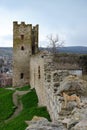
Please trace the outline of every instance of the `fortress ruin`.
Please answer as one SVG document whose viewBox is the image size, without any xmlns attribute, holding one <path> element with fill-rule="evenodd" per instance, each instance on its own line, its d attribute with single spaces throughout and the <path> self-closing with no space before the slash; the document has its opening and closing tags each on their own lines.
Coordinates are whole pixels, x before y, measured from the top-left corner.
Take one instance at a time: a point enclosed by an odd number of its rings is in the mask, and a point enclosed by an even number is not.
<svg viewBox="0 0 87 130">
<path fill-rule="evenodd" d="M 53 55 L 49 52 L 48 54 L 46 51 L 42 52 L 39 52 L 38 45 L 38 25 L 34 26 L 34 27 L 30 24 L 26 24 L 23 22 L 21 22 L 21 24 L 16 23 L 18 22 L 13 22 L 13 85 L 14 87 L 18 87 L 31 84 L 31 88 L 35 88 L 38 97 L 39 103 L 39 105 L 42 105 L 47 107 L 47 111 L 48 110 L 51 117 L 52 121 L 57 121 L 60 119 L 64 120 L 62 119 L 65 117 L 70 117 L 69 113 L 68 111 L 68 114 L 66 110 L 63 110 L 64 103 L 61 98 L 60 94 L 63 90 L 64 91 L 68 92 L 68 94 L 73 94 L 73 92 L 77 94 L 83 94 L 86 86 L 87 85 L 86 82 L 85 82 L 77 77 L 78 76 L 72 77 L 74 76 L 69 77 L 69 71 L 65 70 L 59 70 L 55 64 L 54 64 L 52 59 Z M 74 89 L 73 87 L 74 85 Z"/>
<path fill-rule="evenodd" d="M 31 25 L 33 24 L 26 24 L 23 22 L 21 22 L 21 24 L 16 23 L 18 22 L 13 22 L 13 86 L 19 86 L 28 85 L 30 82 L 30 58 L 31 56 L 36 54 L 38 51 L 38 25 L 34 26 Z"/>
</svg>

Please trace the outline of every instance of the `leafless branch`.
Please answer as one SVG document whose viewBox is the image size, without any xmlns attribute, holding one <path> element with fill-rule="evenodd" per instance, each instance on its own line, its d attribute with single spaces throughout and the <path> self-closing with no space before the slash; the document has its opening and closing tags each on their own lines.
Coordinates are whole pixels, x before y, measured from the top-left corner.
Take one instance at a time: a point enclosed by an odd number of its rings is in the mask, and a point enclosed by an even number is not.
<svg viewBox="0 0 87 130">
<path fill-rule="evenodd" d="M 52 52 L 55 54 L 56 53 L 58 48 L 63 47 L 64 43 L 64 41 L 59 41 L 59 38 L 57 34 L 54 38 L 52 34 L 51 34 L 47 36 L 48 42 L 49 40 L 49 46 L 52 48 Z"/>
</svg>

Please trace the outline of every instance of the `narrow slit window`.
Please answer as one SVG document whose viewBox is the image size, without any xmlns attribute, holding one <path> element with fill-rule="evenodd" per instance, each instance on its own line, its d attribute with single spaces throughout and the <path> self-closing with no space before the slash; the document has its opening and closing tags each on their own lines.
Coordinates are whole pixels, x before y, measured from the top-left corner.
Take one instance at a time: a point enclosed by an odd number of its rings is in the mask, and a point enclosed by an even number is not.
<svg viewBox="0 0 87 130">
<path fill-rule="evenodd" d="M 24 40 L 24 35 L 21 35 L 21 40 Z"/>
<path fill-rule="evenodd" d="M 40 79 L 41 78 L 40 71 L 40 65 L 38 68 L 38 78 Z"/>
<path fill-rule="evenodd" d="M 24 73 L 21 73 L 20 75 L 20 79 L 23 79 L 24 77 Z"/>
<path fill-rule="evenodd" d="M 22 45 L 21 50 L 24 50 L 24 46 L 23 47 Z"/>
</svg>

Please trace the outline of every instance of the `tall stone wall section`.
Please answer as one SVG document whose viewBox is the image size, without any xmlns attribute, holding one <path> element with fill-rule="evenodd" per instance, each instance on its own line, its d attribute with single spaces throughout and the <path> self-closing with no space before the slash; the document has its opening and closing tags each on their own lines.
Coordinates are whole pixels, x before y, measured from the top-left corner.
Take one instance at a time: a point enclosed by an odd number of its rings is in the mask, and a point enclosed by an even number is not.
<svg viewBox="0 0 87 130">
<path fill-rule="evenodd" d="M 44 61 L 42 56 L 38 54 L 36 55 L 31 57 L 30 62 L 30 83 L 31 87 L 36 89 L 36 92 L 38 96 L 40 106 L 41 105 L 45 105 L 46 107 L 46 92 L 44 88 L 45 84 L 45 80 L 44 69 Z"/>
<path fill-rule="evenodd" d="M 30 64 L 30 84 L 32 88 L 33 86 L 36 90 L 36 92 L 38 96 L 39 101 L 39 105 L 43 105 L 47 106 L 47 108 L 51 117 L 52 120 L 54 121 L 58 120 L 59 116 L 59 114 L 58 114 L 61 110 L 62 105 L 59 101 L 58 90 L 59 89 L 61 88 L 59 87 L 61 82 L 62 82 L 63 78 L 67 76 L 68 75 L 68 71 L 65 70 L 63 71 L 57 69 L 52 61 L 52 57 L 51 55 L 42 53 L 43 54 L 36 55 L 38 56 L 31 57 Z M 40 72 L 39 70 L 40 67 Z"/>
</svg>

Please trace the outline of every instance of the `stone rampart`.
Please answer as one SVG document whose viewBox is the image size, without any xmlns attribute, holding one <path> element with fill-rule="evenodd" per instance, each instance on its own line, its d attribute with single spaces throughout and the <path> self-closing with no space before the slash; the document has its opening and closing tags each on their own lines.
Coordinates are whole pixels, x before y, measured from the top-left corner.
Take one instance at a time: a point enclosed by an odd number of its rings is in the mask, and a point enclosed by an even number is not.
<svg viewBox="0 0 87 130">
<path fill-rule="evenodd" d="M 57 120 L 59 115 L 58 113 L 59 113 L 61 109 L 61 105 L 59 101 L 59 99 L 58 92 L 57 94 L 60 84 L 60 83 L 64 78 L 65 77 L 69 74 L 68 71 L 64 70 L 65 71 L 59 70 L 55 67 L 55 66 L 52 61 L 52 55 L 46 54 L 44 53 L 42 53 L 35 56 L 32 56 L 30 60 L 30 85 L 36 89 L 36 92 L 38 96 L 39 101 L 39 105 L 43 105 L 47 106 L 47 108 L 50 114 L 52 120 L 55 121 Z"/>
</svg>

